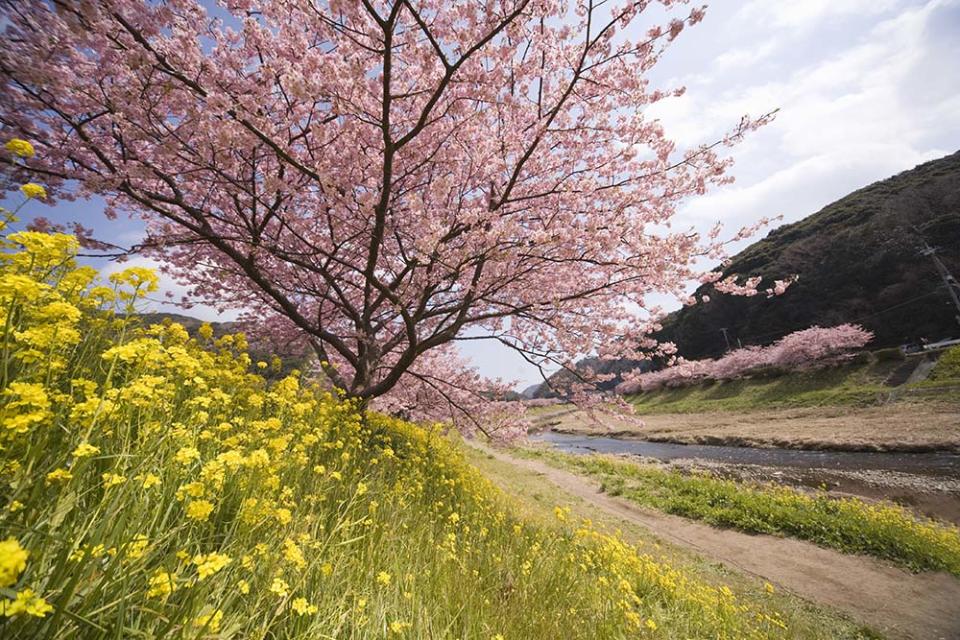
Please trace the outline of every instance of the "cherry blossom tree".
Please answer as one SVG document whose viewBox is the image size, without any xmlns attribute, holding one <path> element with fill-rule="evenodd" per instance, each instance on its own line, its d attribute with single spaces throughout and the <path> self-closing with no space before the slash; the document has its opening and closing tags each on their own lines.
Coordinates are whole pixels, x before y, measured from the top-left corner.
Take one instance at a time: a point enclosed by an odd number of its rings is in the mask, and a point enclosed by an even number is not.
<svg viewBox="0 0 960 640">
<path fill-rule="evenodd" d="M 710 377 L 709 373 L 714 360 L 697 360 L 691 361 L 680 358 L 676 358 L 670 365 L 659 370 L 624 376 L 624 381 L 617 386 L 616 391 L 621 394 L 629 394 L 657 390 L 665 387 L 672 388 L 687 386 L 701 382 Z"/>
<path fill-rule="evenodd" d="M 788 370 L 803 370 L 836 364 L 852 357 L 852 352 L 863 347 L 873 339 L 873 333 L 858 325 L 849 323 L 827 328 L 816 326 L 789 334 L 773 345 L 768 356 L 769 365 Z"/>
<path fill-rule="evenodd" d="M 27 163 L 7 163 L 7 185 L 42 178 L 57 199 L 103 195 L 109 213 L 143 216 L 148 236 L 136 250 L 163 259 L 173 275 L 191 284 L 194 299 L 237 310 L 273 335 L 298 339 L 315 352 L 325 374 L 346 393 L 365 402 L 394 392 L 412 396 L 468 382 L 436 364 L 451 355 L 454 341 L 482 337 L 501 341 L 534 363 L 567 366 L 580 354 L 635 358 L 648 342 L 645 302 L 654 291 L 681 295 L 685 282 L 716 277 L 695 267 L 700 258 L 724 259 L 726 244 L 719 235 L 668 228 L 681 201 L 729 180 L 724 150 L 770 117 L 745 118 L 721 139 L 680 150 L 644 108 L 682 90 L 653 88 L 645 76 L 670 43 L 705 14 L 679 0 L 658 0 L 674 18 L 645 32 L 634 27 L 653 0 L 612 3 L 599 0 L 223 0 L 212 14 L 196 0 L 1 0 L 4 34 L 0 44 L 0 125 L 4 136 L 33 140 L 38 154 Z M 450 404 L 467 402 L 464 395 L 447 388 Z"/>
<path fill-rule="evenodd" d="M 770 367 L 785 371 L 802 371 L 836 365 L 852 358 L 855 352 L 869 343 L 874 335 L 859 325 L 849 323 L 827 328 L 815 326 L 789 334 L 771 345 L 763 347 L 752 346 L 734 350 L 717 359 L 707 359 L 692 361 L 674 358 L 671 365 L 656 371 L 636 371 L 624 376 L 624 380 L 616 388 L 617 393 L 624 395 L 670 387 L 688 386 L 706 380 L 730 380 L 744 377 Z"/>
<path fill-rule="evenodd" d="M 753 346 L 733 350 L 712 362 L 709 373 L 710 378 L 716 380 L 729 380 L 741 377 L 771 364 L 771 349 Z"/>
</svg>

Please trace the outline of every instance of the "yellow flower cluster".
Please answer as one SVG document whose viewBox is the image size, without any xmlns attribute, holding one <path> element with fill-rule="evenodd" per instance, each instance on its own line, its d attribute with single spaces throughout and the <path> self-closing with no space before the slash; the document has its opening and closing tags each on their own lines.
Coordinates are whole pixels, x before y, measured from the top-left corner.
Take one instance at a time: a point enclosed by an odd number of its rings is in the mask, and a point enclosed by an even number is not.
<svg viewBox="0 0 960 640">
<path fill-rule="evenodd" d="M 14 586 L 17 582 L 20 575 L 26 569 L 29 552 L 21 547 L 18 540 L 11 537 L 0 543 L 0 588 L 6 588 Z M 11 617 L 21 613 L 37 617 L 44 617 L 46 613 L 52 611 L 53 607 L 40 597 L 30 588 L 25 588 L 15 593 L 13 600 L 0 598 L 0 616 Z"/>
<path fill-rule="evenodd" d="M 29 199 L 46 198 L 47 194 L 45 188 L 41 185 L 34 183 L 26 183 L 20 187 L 20 191 Z"/>
<path fill-rule="evenodd" d="M 4 146 L 6 150 L 15 156 L 22 158 L 29 158 L 34 156 L 35 152 L 33 145 L 29 141 L 17 138 L 13 138 L 7 142 Z"/>
<path fill-rule="evenodd" d="M 730 593 L 693 580 L 588 527 L 568 531 L 570 510 L 557 509 L 558 529 L 537 527 L 515 517 L 501 493 L 464 461 L 460 448 L 440 432 L 369 412 L 295 371 L 270 383 L 259 375 L 242 334 L 216 337 L 206 328 L 193 337 L 175 323 L 141 328 L 129 310 L 157 284 L 154 274 L 137 268 L 112 276 L 106 288 L 74 260 L 76 240 L 68 236 L 18 232 L 8 235 L 0 259 L 0 304 L 5 315 L 0 390 L 0 542 L 0 588 L 16 594 L 1 601 L 10 637 L 87 637 L 101 629 L 121 629 L 132 637 L 159 637 L 175 629 L 184 637 L 440 637 L 502 637 L 626 638 L 661 633 L 674 619 L 689 637 L 779 637 L 776 617 L 745 610 Z"/>
</svg>

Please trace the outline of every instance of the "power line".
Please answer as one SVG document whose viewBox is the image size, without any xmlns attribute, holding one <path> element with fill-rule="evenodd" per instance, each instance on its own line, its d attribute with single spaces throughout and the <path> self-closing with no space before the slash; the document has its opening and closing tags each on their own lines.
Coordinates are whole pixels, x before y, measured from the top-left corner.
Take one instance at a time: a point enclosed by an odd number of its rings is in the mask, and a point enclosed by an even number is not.
<svg viewBox="0 0 960 640">
<path fill-rule="evenodd" d="M 937 254 L 937 250 L 927 242 L 920 229 L 914 226 L 914 230 L 919 237 L 922 244 L 921 255 L 931 258 L 939 275 L 943 281 L 954 304 L 957 310 L 955 318 L 960 325 L 960 292 L 960 285 Z"/>
</svg>

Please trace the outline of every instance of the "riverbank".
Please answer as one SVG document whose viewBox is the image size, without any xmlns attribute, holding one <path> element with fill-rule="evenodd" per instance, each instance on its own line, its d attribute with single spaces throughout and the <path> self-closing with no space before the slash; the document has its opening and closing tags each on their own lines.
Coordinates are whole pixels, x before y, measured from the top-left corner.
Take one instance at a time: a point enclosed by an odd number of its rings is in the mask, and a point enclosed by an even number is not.
<svg viewBox="0 0 960 640">
<path fill-rule="evenodd" d="M 645 415 L 727 411 L 731 412 L 826 407 L 863 407 L 886 406 L 896 403 L 960 402 L 960 379 L 949 362 L 943 367 L 939 366 L 939 352 L 898 359 L 878 358 L 870 353 L 845 364 L 829 368 L 785 373 L 778 375 L 761 375 L 723 381 L 704 381 L 686 386 L 663 388 L 637 393 L 626 398 L 638 413 Z"/>
<path fill-rule="evenodd" d="M 621 530 L 624 536 L 656 557 L 666 556 L 697 571 L 699 575 L 720 577 L 739 592 L 777 599 L 777 607 L 784 613 L 790 637 L 855 638 L 862 640 L 882 637 L 923 639 L 957 637 L 960 595 L 960 580 L 941 572 L 914 574 L 872 558 L 847 555 L 797 540 L 718 529 L 677 516 L 665 515 L 604 493 L 597 481 L 551 466 L 543 461 L 517 458 L 504 451 L 484 449 L 470 452 L 468 459 L 532 513 L 550 512 L 558 502 L 572 509 L 571 517 L 588 518 L 601 525 Z M 847 624 L 832 611 L 840 611 L 871 628 Z M 773 584 L 773 594 L 766 591 L 765 584 Z"/>
<path fill-rule="evenodd" d="M 870 502 L 854 497 L 836 497 L 821 490 L 807 491 L 769 481 L 763 478 L 740 481 L 697 470 L 672 468 L 627 456 L 567 453 L 548 447 L 523 447 L 510 452 L 517 456 L 540 460 L 552 466 L 600 481 L 606 493 L 624 497 L 641 506 L 707 523 L 722 528 L 731 528 L 746 532 L 780 535 L 805 540 L 849 554 L 867 554 L 886 559 L 913 570 L 946 570 L 960 578 L 960 530 L 952 524 L 919 516 L 911 509 L 889 502 Z"/>
<path fill-rule="evenodd" d="M 811 492 L 817 492 L 836 498 L 856 497 L 870 502 L 888 501 L 909 509 L 918 515 L 942 520 L 960 526 L 960 477 L 954 477 L 872 469 L 850 470 L 823 468 L 798 468 L 716 462 L 699 459 L 680 459 L 663 464 L 664 468 L 687 474 L 706 474 L 739 482 L 753 482 L 772 483 Z"/>
<path fill-rule="evenodd" d="M 923 402 L 901 402 L 880 406 L 863 407 L 835 406 L 749 411 L 726 411 L 621 415 L 604 412 L 586 412 L 569 405 L 558 405 L 541 409 L 534 413 L 534 431 L 550 430 L 560 433 L 642 439 L 648 441 L 687 444 L 836 451 L 911 452 L 960 452 L 960 402 L 943 400 Z"/>
</svg>

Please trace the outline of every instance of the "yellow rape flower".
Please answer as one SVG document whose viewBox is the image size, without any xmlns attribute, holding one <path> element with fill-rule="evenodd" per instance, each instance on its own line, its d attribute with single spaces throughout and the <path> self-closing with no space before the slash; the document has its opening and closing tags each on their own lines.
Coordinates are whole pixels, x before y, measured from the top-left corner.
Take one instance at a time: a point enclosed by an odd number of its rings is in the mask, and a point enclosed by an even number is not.
<svg viewBox="0 0 960 640">
<path fill-rule="evenodd" d="M 26 383 L 14 381 L 9 384 L 3 395 L 8 396 L 17 396 L 12 400 L 8 401 L 2 412 L 4 428 L 17 433 L 25 433 L 32 427 L 45 422 L 52 418 L 51 403 L 46 391 L 41 384 L 33 383 Z"/>
<path fill-rule="evenodd" d="M 305 567 L 307 563 L 306 562 L 302 552 L 295 542 L 292 539 L 288 538 L 284 540 L 283 547 L 283 556 L 287 561 L 301 569 Z"/>
<path fill-rule="evenodd" d="M 0 600 L 0 607 L 4 616 L 9 617 L 22 613 L 37 617 L 43 617 L 48 613 L 52 611 L 53 607 L 42 598 L 37 595 L 30 589 L 24 589 L 16 594 L 15 600 L 12 601 Z"/>
<path fill-rule="evenodd" d="M 5 588 L 15 584 L 19 575 L 26 569 L 26 561 L 30 552 L 21 547 L 17 539 L 11 537 L 0 543 L 0 588 Z"/>
<path fill-rule="evenodd" d="M 215 506 L 207 500 L 194 500 L 189 503 L 186 510 L 187 517 L 194 520 L 201 521 L 206 521 Z"/>
<path fill-rule="evenodd" d="M 183 447 L 174 455 L 174 459 L 177 463 L 186 465 L 200 458 L 200 453 L 195 447 Z"/>
<path fill-rule="evenodd" d="M 34 148 L 29 141 L 18 138 L 13 138 L 3 145 L 7 151 L 16 156 L 23 158 L 29 158 L 34 156 L 35 152 Z"/>
<path fill-rule="evenodd" d="M 270 586 L 269 591 L 281 598 L 286 598 L 289 594 L 289 584 L 280 578 L 275 578 Z"/>
<path fill-rule="evenodd" d="M 123 483 L 126 481 L 126 477 L 114 473 L 106 472 L 101 474 L 102 482 L 105 490 Z"/>
<path fill-rule="evenodd" d="M 136 480 L 142 483 L 142 486 L 145 490 L 158 485 L 161 483 L 161 479 L 156 475 L 152 473 L 146 473 L 135 477 Z"/>
<path fill-rule="evenodd" d="M 200 581 L 218 572 L 233 561 L 228 555 L 215 553 L 194 556 L 193 562 L 197 567 Z"/>
<path fill-rule="evenodd" d="M 110 275 L 109 280 L 115 284 L 127 284 L 137 289 L 141 289 L 146 292 L 152 292 L 157 290 L 159 286 L 159 279 L 156 273 L 151 269 L 143 267 L 129 267 L 121 271 Z"/>
<path fill-rule="evenodd" d="M 292 513 L 290 509 L 284 508 L 279 508 L 274 511 L 274 515 L 277 520 L 281 525 L 285 525 L 289 524 L 292 520 Z"/>
<path fill-rule="evenodd" d="M 35 183 L 26 183 L 20 187 L 20 191 L 29 199 L 43 198 L 47 198 L 47 192 L 43 186 Z"/>
<path fill-rule="evenodd" d="M 79 458 L 87 457 L 99 454 L 101 452 L 100 448 L 92 445 L 86 442 L 83 442 L 74 449 L 73 454 L 74 457 Z"/>
<path fill-rule="evenodd" d="M 73 478 L 72 473 L 68 470 L 62 468 L 58 468 L 46 475 L 46 480 L 48 484 L 56 482 L 66 482 Z"/>
<path fill-rule="evenodd" d="M 130 543 L 126 546 L 126 557 L 133 560 L 141 558 L 144 554 L 149 544 L 148 537 L 142 534 L 137 534 Z"/>
<path fill-rule="evenodd" d="M 222 611 L 218 609 L 198 616 L 195 618 L 193 623 L 195 627 L 203 628 L 212 633 L 216 633 L 219 631 L 223 615 Z"/>
<path fill-rule="evenodd" d="M 149 578 L 147 596 L 150 597 L 164 598 L 178 589 L 176 582 L 176 574 L 172 574 L 164 570 L 158 570 Z"/>
<path fill-rule="evenodd" d="M 291 607 L 298 615 L 302 616 L 303 615 L 314 614 L 318 612 L 318 606 L 309 604 L 307 600 L 302 597 L 298 597 L 291 602 Z"/>
<path fill-rule="evenodd" d="M 382 571 L 377 574 L 376 578 L 376 582 L 380 585 L 384 586 L 388 586 L 391 582 L 392 577 L 389 573 Z"/>
<path fill-rule="evenodd" d="M 398 621 L 392 621 L 389 625 L 389 629 L 391 633 L 396 634 L 402 634 L 406 630 L 412 627 L 412 623 L 396 620 Z"/>
</svg>

